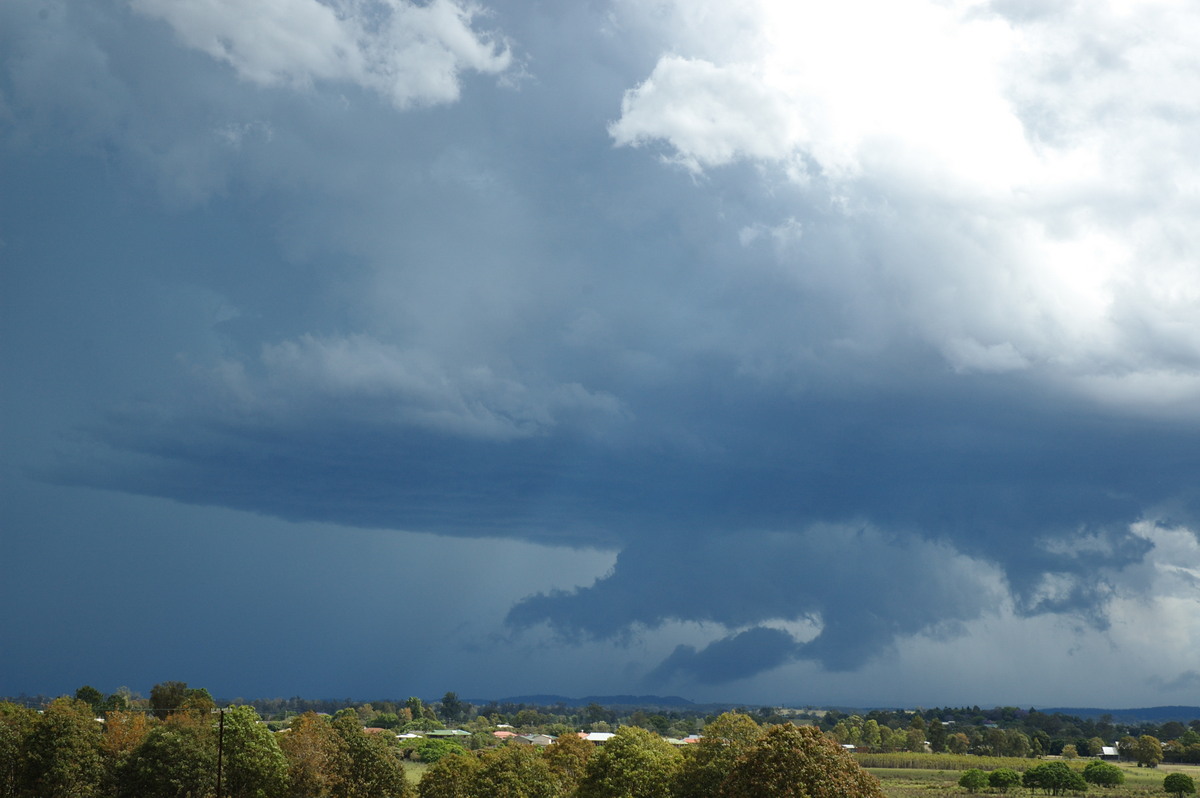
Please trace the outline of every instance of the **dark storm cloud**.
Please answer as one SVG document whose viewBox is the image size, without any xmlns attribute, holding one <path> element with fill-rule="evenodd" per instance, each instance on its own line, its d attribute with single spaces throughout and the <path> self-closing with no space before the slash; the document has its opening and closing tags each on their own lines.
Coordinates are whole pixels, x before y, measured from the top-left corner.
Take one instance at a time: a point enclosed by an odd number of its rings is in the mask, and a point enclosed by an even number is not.
<svg viewBox="0 0 1200 798">
<path fill-rule="evenodd" d="M 301 0 L 312 42 L 283 38 L 257 51 L 249 44 L 281 23 L 265 14 L 230 40 L 220 5 L 140 2 L 0 6 L 0 113 L 5 191 L 6 324 L 21 345 L 5 357 L 23 425 L 12 470 L 64 489 L 93 488 L 281 519 L 617 551 L 612 571 L 580 589 L 533 589 L 507 613 L 508 630 L 577 643 L 630 640 L 693 623 L 714 636 L 640 667 L 662 683 L 719 685 L 806 660 L 838 673 L 864 666 L 915 635 L 948 641 L 1003 605 L 1023 617 L 1067 612 L 1103 629 L 1111 599 L 1135 588 L 1128 572 L 1164 541 L 1131 528 L 1162 509 L 1176 525 L 1195 525 L 1198 431 L 1189 404 L 1195 360 L 1189 297 L 1188 218 L 1138 170 L 1135 189 L 1100 202 L 1107 225 L 1092 229 L 1091 183 L 1007 185 L 1002 178 L 1025 167 L 1022 130 L 1070 143 L 1099 111 L 1065 104 L 1049 78 L 1018 98 L 1028 129 L 1006 116 L 1006 103 L 965 107 L 958 123 L 921 101 L 875 130 L 876 109 L 898 91 L 831 68 L 799 119 L 756 32 L 772 4 L 694 15 L 666 3 L 653 14 L 627 3 L 529 9 L 515 2 L 474 14 L 449 2 L 373 4 L 372 9 L 417 21 L 364 31 L 360 18 Z M 976 111 L 1015 138 L 959 136 Z M 942 87 L 965 103 L 996 90 L 982 75 L 977 84 Z M 1148 238 L 1146 280 L 1119 259 Z M 1004 3 L 1015 24 L 1042 18 L 1020 3 Z M 382 60 L 360 59 L 344 42 L 384 51 Z M 996 145 L 996 166 L 969 148 Z M 1057 49 L 1029 71 L 1052 73 Z M 1061 114 L 1032 118 L 1051 102 Z M 870 107 L 836 108 L 861 96 Z"/>
<path fill-rule="evenodd" d="M 660 683 L 679 672 L 690 674 L 700 683 L 711 684 L 728 682 L 777 667 L 791 658 L 797 647 L 792 637 L 782 630 L 764 627 L 756 627 L 716 641 L 698 651 L 692 646 L 680 645 L 646 678 L 650 684 Z"/>
</svg>

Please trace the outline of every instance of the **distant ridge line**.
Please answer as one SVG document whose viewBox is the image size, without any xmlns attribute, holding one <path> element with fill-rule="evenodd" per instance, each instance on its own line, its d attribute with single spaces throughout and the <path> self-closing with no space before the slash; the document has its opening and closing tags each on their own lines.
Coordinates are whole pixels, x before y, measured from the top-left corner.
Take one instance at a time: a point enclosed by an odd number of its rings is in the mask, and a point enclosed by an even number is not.
<svg viewBox="0 0 1200 798">
<path fill-rule="evenodd" d="M 1087 719 L 1095 719 L 1108 714 L 1115 720 L 1155 722 L 1159 723 L 1171 721 L 1185 722 L 1200 718 L 1200 706 L 1159 706 L 1155 707 L 1121 709 L 1099 708 L 1075 708 L 1069 707 L 1041 708 L 1035 707 L 1040 713 L 1070 715 Z"/>
<path fill-rule="evenodd" d="M 583 707 L 593 704 L 604 706 L 696 706 L 693 701 L 679 696 L 629 695 L 587 696 L 575 698 L 551 694 L 530 695 L 506 697 L 497 699 L 466 699 L 471 703 L 476 705 L 493 703 L 500 704 L 525 704 L 539 706 L 550 706 L 561 705 L 573 707 Z"/>
</svg>

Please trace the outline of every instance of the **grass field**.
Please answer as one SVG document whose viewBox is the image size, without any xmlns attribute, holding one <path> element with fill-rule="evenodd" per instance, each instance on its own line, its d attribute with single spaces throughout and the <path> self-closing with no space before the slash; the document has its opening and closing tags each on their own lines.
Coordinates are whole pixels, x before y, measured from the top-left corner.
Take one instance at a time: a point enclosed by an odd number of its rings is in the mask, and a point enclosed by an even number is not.
<svg viewBox="0 0 1200 798">
<path fill-rule="evenodd" d="M 906 767 L 872 767 L 867 764 L 867 770 L 879 778 L 888 798 L 936 798 L 940 796 L 965 796 L 969 794 L 956 784 L 965 767 L 960 767 L 961 763 L 932 760 L 923 763 L 920 757 L 909 755 Z M 1127 779 L 1123 785 L 1113 788 L 1091 786 L 1085 795 L 1089 798 L 1148 798 L 1166 795 L 1162 788 L 1163 777 L 1172 772 L 1185 772 L 1200 785 L 1200 765 L 1162 765 L 1155 769 L 1138 768 L 1133 763 L 1119 763 Z M 1002 767 L 1024 770 L 1045 760 L 991 760 L 986 768 L 976 764 L 981 770 Z M 1028 794 L 1022 787 L 1010 791 L 1010 795 L 1022 797 Z M 1081 770 L 1088 760 L 1077 760 L 1073 766 Z M 979 762 L 979 757 L 963 757 L 967 761 Z M 928 763 L 931 767 L 914 766 Z M 978 795 L 992 795 L 995 793 L 985 792 Z"/>
</svg>

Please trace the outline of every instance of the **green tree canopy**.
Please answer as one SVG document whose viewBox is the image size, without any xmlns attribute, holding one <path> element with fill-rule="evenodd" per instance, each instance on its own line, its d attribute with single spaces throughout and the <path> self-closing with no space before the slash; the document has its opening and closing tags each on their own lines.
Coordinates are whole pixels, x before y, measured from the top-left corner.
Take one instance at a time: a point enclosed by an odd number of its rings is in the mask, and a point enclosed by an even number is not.
<svg viewBox="0 0 1200 798">
<path fill-rule="evenodd" d="M 17 795 L 21 773 L 24 767 L 24 750 L 29 736 L 38 719 L 37 713 L 33 710 L 8 702 L 0 702 L 0 798 L 12 798 Z"/>
<path fill-rule="evenodd" d="M 883 792 L 877 779 L 859 766 L 852 756 L 814 727 L 796 727 L 790 723 L 770 728 L 734 766 L 724 784 L 721 795 L 727 798 L 760 798 L 765 795 L 777 798 L 883 798 Z"/>
<path fill-rule="evenodd" d="M 1012 788 L 1021 785 L 1021 774 L 1014 770 L 1009 768 L 998 768 L 988 773 L 988 785 L 997 792 L 1006 793 Z"/>
<path fill-rule="evenodd" d="M 101 749 L 101 725 L 96 720 L 91 706 L 84 701 L 63 697 L 53 701 L 36 720 L 29 732 L 24 747 L 24 761 L 20 779 L 30 794 L 42 798 L 84 798 L 98 794 L 104 775 L 104 767 Z"/>
<path fill-rule="evenodd" d="M 705 727 L 700 741 L 684 748 L 682 764 L 677 778 L 676 791 L 677 798 L 709 798 L 716 795 L 736 761 L 750 749 L 763 733 L 762 729 L 752 717 L 743 713 L 729 712 L 721 715 Z"/>
<path fill-rule="evenodd" d="M 562 783 L 558 775 L 543 758 L 541 751 L 534 746 L 515 744 L 510 744 L 486 751 L 479 755 L 479 766 L 475 772 L 473 781 L 475 797 L 481 798 L 556 798 L 563 794 Z"/>
<path fill-rule="evenodd" d="M 1163 759 L 1163 752 L 1161 743 L 1157 738 L 1151 735 L 1142 735 L 1138 740 L 1134 751 L 1134 755 L 1139 767 L 1156 768 Z"/>
<path fill-rule="evenodd" d="M 276 798 L 284 795 L 288 781 L 288 762 L 274 735 L 260 720 L 255 710 L 248 706 L 237 706 L 223 712 L 223 745 L 224 759 L 223 768 L 224 794 L 232 798 Z"/>
<path fill-rule="evenodd" d="M 987 774 L 981 770 L 974 767 L 963 772 L 958 781 L 958 785 L 966 790 L 970 793 L 974 793 L 989 787 L 989 779 Z"/>
<path fill-rule="evenodd" d="M 480 764 L 477 756 L 470 754 L 454 754 L 442 758 L 427 769 L 421 777 L 418 787 L 419 798 L 475 798 L 475 776 Z"/>
<path fill-rule="evenodd" d="M 1163 787 L 1166 792 L 1174 794 L 1178 798 L 1182 798 L 1186 795 L 1196 793 L 1196 788 L 1195 783 L 1191 776 L 1183 773 L 1171 773 L 1164 778 Z"/>
<path fill-rule="evenodd" d="M 578 798 L 668 798 L 681 758 L 681 754 L 659 736 L 639 727 L 627 726 L 621 728 L 589 759 L 585 775 L 577 791 Z"/>
<path fill-rule="evenodd" d="M 179 681 L 168 681 L 156 684 L 152 688 L 150 694 L 150 705 L 153 709 L 155 716 L 164 721 L 171 712 L 181 708 L 188 691 L 187 683 Z"/>
<path fill-rule="evenodd" d="M 347 759 L 342 760 L 346 770 L 338 774 L 336 798 L 405 798 L 413 795 L 413 789 L 406 780 L 397 745 L 390 745 L 382 735 L 373 735 L 365 733 L 359 723 L 357 715 L 353 710 L 342 710 L 336 716 L 331 726 L 346 745 Z"/>
<path fill-rule="evenodd" d="M 547 763 L 557 774 L 566 792 L 570 793 L 576 788 L 586 773 L 587 763 L 594 752 L 595 745 L 581 738 L 576 734 L 560 735 L 557 740 L 545 749 L 543 753 Z"/>
<path fill-rule="evenodd" d="M 1031 790 L 1039 790 L 1051 795 L 1061 795 L 1067 792 L 1081 792 L 1086 790 L 1087 784 L 1080 773 L 1071 769 L 1065 762 L 1057 761 L 1038 765 L 1025 772 L 1022 778 L 1023 785 Z"/>
<path fill-rule="evenodd" d="M 153 727 L 117 773 L 118 798 L 207 798 L 215 794 L 216 742 L 211 726 L 181 722 L 173 722 Z"/>
<path fill-rule="evenodd" d="M 1089 783 L 1107 787 L 1117 786 L 1124 782 L 1125 776 L 1121 768 L 1110 763 L 1097 760 L 1089 763 L 1084 769 L 1082 773 L 1083 778 Z"/>
</svg>

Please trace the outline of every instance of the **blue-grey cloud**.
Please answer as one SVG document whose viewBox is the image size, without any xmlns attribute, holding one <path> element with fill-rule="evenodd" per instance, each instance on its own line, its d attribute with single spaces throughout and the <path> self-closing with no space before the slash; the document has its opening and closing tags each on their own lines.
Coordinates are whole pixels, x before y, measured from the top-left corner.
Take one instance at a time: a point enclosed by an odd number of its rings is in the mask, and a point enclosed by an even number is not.
<svg viewBox="0 0 1200 798">
<path fill-rule="evenodd" d="M 319 24 L 300 28 L 264 12 L 230 38 L 231 8 L 155 2 L 76 4 L 50 1 L 0 6 L 0 165 L 11 190 L 0 196 L 6 384 L 14 386 L 9 473 L 83 497 L 92 488 L 274 518 L 618 552 L 614 569 L 587 587 L 531 588 L 495 633 L 537 636 L 545 626 L 567 645 L 634 640 L 693 623 L 715 637 L 641 666 L 663 680 L 710 685 L 811 661 L 834 673 L 861 667 L 918 635 L 949 641 L 1003 605 L 1019 618 L 1070 613 L 1101 631 L 1129 597 L 1168 589 L 1155 567 L 1170 549 L 1192 573 L 1183 532 L 1147 532 L 1143 523 L 1197 527 L 1195 241 L 1186 191 L 1161 190 L 1195 177 L 1188 92 L 1168 114 L 1141 48 L 1106 10 L 1038 14 L 1011 2 L 973 16 L 917 0 L 884 10 L 903 33 L 886 47 L 927 48 L 963 68 L 928 76 L 898 53 L 894 74 L 836 69 L 871 41 L 848 36 L 862 14 L 832 10 L 818 31 L 781 5 L 640 8 L 625 2 L 529 12 L 523 5 L 290 3 Z M 1076 23 L 1108 42 L 1079 73 L 1060 69 L 1089 45 Z M 1145 125 L 1104 116 L 1123 97 Z M 1194 18 L 1155 22 L 1172 36 Z M 782 46 L 784 32 L 812 48 Z M 1029 59 L 1005 61 L 1024 42 Z"/>
<path fill-rule="evenodd" d="M 700 682 L 708 684 L 728 682 L 777 667 L 792 657 L 797 647 L 793 638 L 782 630 L 764 627 L 755 627 L 714 642 L 700 650 L 681 644 L 646 678 L 650 684 L 663 683 L 680 671 L 688 674 Z"/>
</svg>

